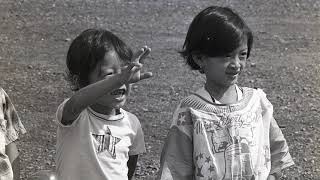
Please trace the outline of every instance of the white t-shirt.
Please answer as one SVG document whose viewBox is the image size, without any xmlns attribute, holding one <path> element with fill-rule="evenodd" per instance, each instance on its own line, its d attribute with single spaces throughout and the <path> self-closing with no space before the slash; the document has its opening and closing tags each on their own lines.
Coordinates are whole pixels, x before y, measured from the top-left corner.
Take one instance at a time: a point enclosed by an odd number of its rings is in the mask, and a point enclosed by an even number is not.
<svg viewBox="0 0 320 180">
<path fill-rule="evenodd" d="M 66 126 L 61 123 L 62 114 L 64 105 L 67 100 L 65 100 L 58 108 L 56 116 L 58 124 L 56 151 L 56 167 L 58 178 L 60 180 L 124 180 L 128 179 L 127 175 L 128 171 L 127 162 L 130 155 L 137 155 L 145 152 L 145 146 L 144 137 L 140 123 L 136 116 L 120 108 L 120 114 L 112 116 L 109 116 L 95 112 L 90 108 L 86 108 L 71 125 Z"/>
</svg>

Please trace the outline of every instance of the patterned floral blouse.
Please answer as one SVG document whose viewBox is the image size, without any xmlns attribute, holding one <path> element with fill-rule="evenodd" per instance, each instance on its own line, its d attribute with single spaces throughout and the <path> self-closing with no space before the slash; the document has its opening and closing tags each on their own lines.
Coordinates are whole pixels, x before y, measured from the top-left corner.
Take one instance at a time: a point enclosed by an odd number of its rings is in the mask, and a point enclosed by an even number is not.
<svg viewBox="0 0 320 180">
<path fill-rule="evenodd" d="M 21 122 L 19 117 L 9 97 L 4 90 L 0 87 L 0 179 L 12 180 L 13 178 L 13 174 L 10 162 L 8 157 L 5 152 L 5 146 L 13 142 L 18 139 L 20 134 L 24 134 L 26 131 L 24 127 Z"/>
<path fill-rule="evenodd" d="M 244 97 L 235 104 L 215 104 L 207 91 L 203 88 L 196 93 L 182 100 L 174 114 L 172 123 L 161 157 L 161 167 L 158 179 L 165 180 L 254 180 L 266 180 L 269 174 L 280 172 L 281 170 L 294 164 L 289 152 L 286 141 L 277 123 L 273 117 L 273 106 L 266 97 L 265 93 L 261 89 L 241 88 Z"/>
</svg>

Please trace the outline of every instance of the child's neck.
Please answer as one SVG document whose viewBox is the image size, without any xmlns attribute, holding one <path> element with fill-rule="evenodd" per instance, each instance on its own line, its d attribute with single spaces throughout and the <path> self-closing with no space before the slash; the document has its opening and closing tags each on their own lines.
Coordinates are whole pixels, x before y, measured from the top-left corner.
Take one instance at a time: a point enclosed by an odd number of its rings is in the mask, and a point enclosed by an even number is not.
<svg viewBox="0 0 320 180">
<path fill-rule="evenodd" d="M 205 85 L 205 88 L 211 96 L 212 97 L 216 100 L 223 104 L 230 104 L 235 103 L 238 101 L 238 97 L 237 93 L 236 86 L 235 84 L 230 86 L 224 86 L 213 84 L 207 82 Z"/>
<path fill-rule="evenodd" d="M 111 115 L 116 115 L 120 113 L 119 109 L 112 108 L 104 106 L 100 104 L 94 104 L 90 106 L 92 110 L 93 109 L 96 112 L 101 114 L 108 115 L 113 116 Z"/>
</svg>

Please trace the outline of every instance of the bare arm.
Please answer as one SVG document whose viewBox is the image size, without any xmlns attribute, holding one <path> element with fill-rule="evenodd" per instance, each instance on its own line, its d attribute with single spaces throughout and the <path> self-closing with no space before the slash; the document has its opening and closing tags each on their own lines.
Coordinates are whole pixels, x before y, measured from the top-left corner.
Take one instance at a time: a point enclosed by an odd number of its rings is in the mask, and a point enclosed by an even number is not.
<svg viewBox="0 0 320 180">
<path fill-rule="evenodd" d="M 123 84 L 122 83 L 119 79 L 119 75 L 114 75 L 107 77 L 104 79 L 80 89 L 67 101 L 64 107 L 63 112 L 61 123 L 66 125 L 68 124 L 72 124 L 72 123 L 78 116 L 82 111 L 82 110 L 91 105 L 100 97 L 104 95 L 107 92 L 109 92 L 121 86 Z"/>
<path fill-rule="evenodd" d="M 117 88 L 126 83 L 133 83 L 150 77 L 153 75 L 150 73 L 146 73 L 140 74 L 140 69 L 142 68 L 142 64 L 139 63 L 139 61 L 146 57 L 147 54 L 149 54 L 150 50 L 149 48 L 144 48 L 138 52 L 135 56 L 135 61 L 128 66 L 122 69 L 121 73 L 112 75 L 105 76 L 105 78 L 95 83 L 89 85 L 77 91 L 66 103 L 63 110 L 62 118 L 61 123 L 67 125 L 72 123 L 79 115 L 85 108 L 95 103 L 98 98 L 102 96 L 107 92 L 109 92 Z"/>
<path fill-rule="evenodd" d="M 20 164 L 19 153 L 16 145 L 13 141 L 12 143 L 8 144 L 5 149 L 6 153 L 9 158 L 10 162 L 11 163 L 14 177 L 14 180 L 16 180 L 20 179 Z"/>
<path fill-rule="evenodd" d="M 131 155 L 133 156 L 129 156 L 129 159 L 127 163 L 128 169 L 128 179 L 130 180 L 134 180 L 135 178 L 134 179 L 134 174 L 136 167 L 138 159 L 138 155 Z"/>
<path fill-rule="evenodd" d="M 267 180 L 280 180 L 280 179 L 282 175 L 282 173 L 280 172 L 272 174 L 269 175 Z"/>
</svg>

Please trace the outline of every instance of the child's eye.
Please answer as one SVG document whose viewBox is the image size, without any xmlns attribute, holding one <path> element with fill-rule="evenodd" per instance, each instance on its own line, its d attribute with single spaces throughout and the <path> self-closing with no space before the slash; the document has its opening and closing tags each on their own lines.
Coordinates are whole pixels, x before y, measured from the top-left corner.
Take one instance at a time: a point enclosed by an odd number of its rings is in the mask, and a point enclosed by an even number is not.
<svg viewBox="0 0 320 180">
<path fill-rule="evenodd" d="M 104 76 L 108 76 L 113 74 L 113 72 L 103 72 L 102 75 Z"/>
<path fill-rule="evenodd" d="M 243 52 L 239 55 L 243 56 L 247 56 L 247 52 Z"/>
<path fill-rule="evenodd" d="M 247 56 L 247 52 L 242 52 L 244 53 L 240 53 L 239 58 L 241 60 L 246 60 Z"/>
</svg>

